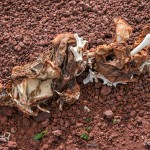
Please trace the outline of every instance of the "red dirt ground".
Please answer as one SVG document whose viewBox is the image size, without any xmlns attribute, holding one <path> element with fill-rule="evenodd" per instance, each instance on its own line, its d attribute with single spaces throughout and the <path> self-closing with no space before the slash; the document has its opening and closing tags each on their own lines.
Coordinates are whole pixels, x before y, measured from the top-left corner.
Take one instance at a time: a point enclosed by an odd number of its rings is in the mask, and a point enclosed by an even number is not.
<svg viewBox="0 0 150 150">
<path fill-rule="evenodd" d="M 48 104 L 52 114 L 41 113 L 36 117 L 31 117 L 22 113 L 15 108 L 5 107 L 0 107 L 0 135 L 10 131 L 11 134 L 9 143 L 0 142 L 0 150 L 16 149 L 21 150 L 71 150 L 69 149 L 78 150 L 141 150 L 150 149 L 150 83 L 147 74 L 139 76 L 136 83 L 130 83 L 126 85 L 118 85 L 117 88 L 104 86 L 101 81 L 99 83 L 83 85 L 82 81 L 86 73 L 77 79 L 81 87 L 81 95 L 80 100 L 71 106 L 65 105 L 62 113 L 58 109 L 58 104 L 54 102 Z M 59 33 L 68 32 L 77 33 L 85 39 L 89 41 L 89 47 L 93 47 L 97 45 L 110 42 L 112 39 L 110 32 L 115 33 L 115 28 L 113 22 L 113 18 L 117 17 L 121 17 L 127 21 L 134 29 L 132 36 L 128 43 L 132 44 L 144 25 L 150 22 L 150 0 L 139 0 L 135 1 L 127 0 L 86 0 L 82 1 L 78 0 L 17 0 L 0 0 L 0 80 L 4 85 L 10 79 L 11 69 L 16 65 L 20 65 L 33 60 L 39 53 L 47 50 L 50 46 L 50 41 Z M 34 135 L 45 130 L 49 131 L 45 137 L 40 141 L 33 140 Z M 80 137 L 86 134 L 90 137 L 88 141 Z M 104 112 L 110 109 L 110 114 L 105 117 Z M 90 110 L 90 112 L 83 110 L 86 105 Z"/>
</svg>

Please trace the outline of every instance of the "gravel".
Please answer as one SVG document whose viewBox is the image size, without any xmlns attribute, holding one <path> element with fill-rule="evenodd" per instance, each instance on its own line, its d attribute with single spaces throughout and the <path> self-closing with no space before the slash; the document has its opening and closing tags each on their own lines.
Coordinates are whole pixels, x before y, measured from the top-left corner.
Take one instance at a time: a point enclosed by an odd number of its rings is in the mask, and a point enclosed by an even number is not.
<svg viewBox="0 0 150 150">
<path fill-rule="evenodd" d="M 40 113 L 38 117 L 32 117 L 25 115 L 16 109 L 14 108 L 6 108 L 0 107 L 0 135 L 10 131 L 10 127 L 14 129 L 15 133 L 11 133 L 9 144 L 13 146 L 17 149 L 64 149 L 68 150 L 73 149 L 84 149 L 90 143 L 92 148 L 104 150 L 135 149 L 143 150 L 148 147 L 144 139 L 148 139 L 149 127 L 149 111 L 150 83 L 147 74 L 137 77 L 137 82 L 124 85 L 119 85 L 115 88 L 111 88 L 103 85 L 101 81 L 98 83 L 91 83 L 84 85 L 81 83 L 86 75 L 86 71 L 82 76 L 77 79 L 81 87 L 81 95 L 80 100 L 73 105 L 64 105 L 64 109 L 61 113 L 58 109 L 58 104 L 54 102 L 49 104 L 51 114 Z M 11 69 L 17 65 L 22 65 L 27 62 L 32 61 L 42 52 L 44 52 L 50 49 L 51 43 L 50 41 L 59 33 L 68 32 L 77 33 L 89 42 L 88 48 L 92 48 L 99 44 L 109 43 L 112 39 L 112 35 L 110 34 L 116 31 L 112 20 L 116 17 L 121 17 L 127 21 L 134 29 L 133 33 L 128 43 L 132 44 L 144 25 L 150 22 L 150 14 L 149 12 L 150 0 L 137 0 L 133 1 L 127 0 L 87 0 L 83 1 L 75 0 L 42 0 L 44 1 L 36 0 L 19 0 L 15 1 L 11 0 L 1 0 L 0 3 L 0 59 L 0 83 L 7 84 L 10 79 Z M 116 116 L 120 116 L 121 119 L 119 123 L 112 124 L 114 122 L 107 121 L 102 117 L 105 110 L 111 110 Z M 33 140 L 34 135 L 45 130 L 49 131 L 42 140 L 38 141 Z M 80 135 L 85 133 L 92 137 L 89 141 L 81 140 Z M 1 149 L 9 150 L 7 143 L 1 143 L 0 148 Z M 52 132 L 61 130 L 61 136 L 55 136 Z M 85 105 L 90 108 L 90 112 L 85 112 L 83 109 Z M 91 127 L 91 131 L 86 131 L 87 127 Z M 93 147 L 91 143 L 96 143 Z M 138 122 L 138 118 L 140 118 L 139 124 Z"/>
</svg>

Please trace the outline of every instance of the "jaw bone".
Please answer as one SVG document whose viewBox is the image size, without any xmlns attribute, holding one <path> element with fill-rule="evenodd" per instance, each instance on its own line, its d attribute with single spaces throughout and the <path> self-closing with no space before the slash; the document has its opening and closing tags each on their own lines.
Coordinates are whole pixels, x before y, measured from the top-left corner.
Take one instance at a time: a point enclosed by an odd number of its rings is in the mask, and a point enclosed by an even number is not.
<svg viewBox="0 0 150 150">
<path fill-rule="evenodd" d="M 110 81 L 106 78 L 105 77 L 105 76 L 100 73 L 98 73 L 98 74 L 94 72 L 90 69 L 89 68 L 89 73 L 87 77 L 88 78 L 86 78 L 83 80 L 83 84 L 88 84 L 86 83 L 93 82 L 95 79 L 95 82 L 98 82 L 98 78 L 103 80 L 103 84 L 108 86 L 112 86 L 116 87 L 118 83 L 119 84 L 127 84 L 124 82 L 120 81 L 116 82 L 112 82 Z"/>
<path fill-rule="evenodd" d="M 103 84 L 108 86 L 112 86 L 116 87 L 118 83 L 119 84 L 126 84 L 126 83 L 121 81 L 113 82 L 109 81 L 106 77 L 105 79 L 105 76 L 99 73 L 98 72 L 97 78 L 102 79 L 103 80 Z"/>
</svg>

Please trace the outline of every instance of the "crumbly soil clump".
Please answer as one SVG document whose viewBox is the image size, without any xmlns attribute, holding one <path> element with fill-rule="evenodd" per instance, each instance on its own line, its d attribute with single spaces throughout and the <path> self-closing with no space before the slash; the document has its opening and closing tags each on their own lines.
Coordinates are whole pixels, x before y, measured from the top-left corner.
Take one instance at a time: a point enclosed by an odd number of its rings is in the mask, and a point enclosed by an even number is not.
<svg viewBox="0 0 150 150">
<path fill-rule="evenodd" d="M 14 108 L 4 107 L 0 107 L 0 136 L 6 132 L 11 133 L 10 139 L 8 143 L 0 142 L 0 150 L 17 149 L 47 150 L 45 149 L 68 150 L 72 149 L 81 150 L 91 149 L 102 150 L 142 150 L 150 148 L 150 133 L 149 129 L 150 119 L 150 84 L 147 74 L 137 77 L 137 82 L 124 85 L 119 85 L 115 88 L 102 85 L 102 82 L 84 85 L 82 83 L 86 73 L 77 79 L 81 87 L 81 96 L 78 102 L 70 106 L 65 104 L 62 112 L 58 110 L 58 105 L 56 102 L 48 103 L 51 114 L 41 113 L 36 117 L 31 117 L 24 114 Z M 0 82 L 6 84 L 10 79 L 12 67 L 24 64 L 33 60 L 41 53 L 49 50 L 51 46 L 51 41 L 58 33 L 68 32 L 77 33 L 85 39 L 89 41 L 89 48 L 94 47 L 100 44 L 109 43 L 114 36 L 110 33 L 115 33 L 115 27 L 113 21 L 114 17 L 121 17 L 127 21 L 134 29 L 131 37 L 128 43 L 132 44 L 140 33 L 142 27 L 150 22 L 150 12 L 149 8 L 150 4 L 149 0 L 136 1 L 124 0 L 87 0 L 83 1 L 75 0 L 25 0 L 27 1 L 20 0 L 16 1 L 12 0 L 1 0 L 0 5 Z M 49 132 L 40 140 L 33 140 L 34 135 L 45 130 Z M 86 105 L 90 111 L 85 109 Z"/>
</svg>

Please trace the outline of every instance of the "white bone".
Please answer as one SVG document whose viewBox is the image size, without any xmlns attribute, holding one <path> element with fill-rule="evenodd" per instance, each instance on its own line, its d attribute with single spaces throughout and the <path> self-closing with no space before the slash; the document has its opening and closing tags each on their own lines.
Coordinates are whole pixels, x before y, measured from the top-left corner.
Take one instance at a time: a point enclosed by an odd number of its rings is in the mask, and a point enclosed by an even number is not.
<svg viewBox="0 0 150 150">
<path fill-rule="evenodd" d="M 143 41 L 135 48 L 130 52 L 130 55 L 133 56 L 139 52 L 144 48 L 147 46 L 150 46 L 150 34 L 147 34 Z"/>
<path fill-rule="evenodd" d="M 82 37 L 80 38 L 76 32 L 74 35 L 74 36 L 76 40 L 77 44 L 77 48 L 84 48 L 84 47 L 87 42 L 85 39 L 84 41 Z"/>
<path fill-rule="evenodd" d="M 95 79 L 95 82 L 98 82 L 98 80 L 95 73 L 90 69 L 89 68 L 89 73 L 87 77 L 83 80 L 83 84 L 88 84 L 86 83 L 93 82 Z"/>
<path fill-rule="evenodd" d="M 112 82 L 110 81 L 106 78 L 105 77 L 105 76 L 99 73 L 97 74 L 97 78 L 104 80 L 103 81 L 104 86 L 106 84 L 108 86 L 112 86 L 116 87 L 118 83 L 119 84 L 127 84 L 121 81 L 116 82 Z"/>
<path fill-rule="evenodd" d="M 118 83 L 119 84 L 126 84 L 126 83 L 122 81 L 117 81 L 119 82 L 113 82 L 113 86 L 116 87 Z"/>
<path fill-rule="evenodd" d="M 45 112 L 50 113 L 50 111 L 44 108 L 43 108 L 38 104 L 37 103 L 37 108 L 42 111 Z"/>
<path fill-rule="evenodd" d="M 72 47 L 71 45 L 70 49 L 73 54 L 74 54 L 75 60 L 76 61 L 78 62 L 83 60 L 82 56 L 82 52 L 79 53 L 78 48 L 76 47 Z"/>
<path fill-rule="evenodd" d="M 90 112 L 90 109 L 86 106 L 84 106 L 84 110 L 87 112 Z"/>
<path fill-rule="evenodd" d="M 100 73 L 97 74 L 90 69 L 89 68 L 89 73 L 87 77 L 83 80 L 83 84 L 88 84 L 86 83 L 93 82 L 95 79 L 95 82 L 98 82 L 98 78 L 103 80 L 103 84 L 109 86 L 114 86 L 115 87 L 119 84 L 126 84 L 126 83 L 122 81 L 113 82 L 109 81 L 106 77 L 105 79 L 105 76 Z"/>
<path fill-rule="evenodd" d="M 82 37 L 80 38 L 77 33 L 75 34 L 74 35 L 74 36 L 76 40 L 76 46 L 74 47 L 70 46 L 70 49 L 73 54 L 75 58 L 75 62 L 76 60 L 78 62 L 83 60 L 83 54 L 82 50 L 85 46 L 87 42 L 85 39 L 84 41 Z"/>
<path fill-rule="evenodd" d="M 140 66 L 139 70 L 142 72 L 145 66 L 147 66 L 149 71 L 150 71 L 150 60 L 147 61 L 146 61 Z"/>
</svg>

